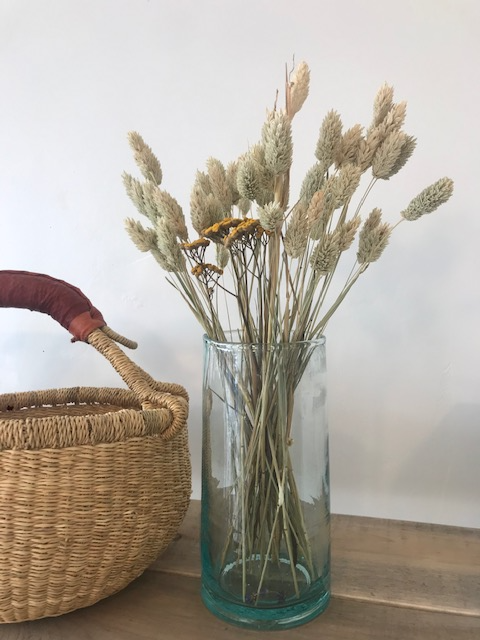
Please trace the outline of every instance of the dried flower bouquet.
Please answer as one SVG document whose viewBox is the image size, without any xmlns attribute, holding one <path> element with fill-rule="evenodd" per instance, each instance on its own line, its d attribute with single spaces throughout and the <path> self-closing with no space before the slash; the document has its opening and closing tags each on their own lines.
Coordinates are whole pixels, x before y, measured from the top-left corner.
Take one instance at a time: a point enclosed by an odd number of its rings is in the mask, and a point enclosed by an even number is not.
<svg viewBox="0 0 480 640">
<path fill-rule="evenodd" d="M 226 167 L 216 158 L 208 158 L 206 170 L 197 172 L 190 199 L 191 225 L 199 237 L 190 240 L 182 208 L 169 193 L 161 189 L 162 171 L 158 159 L 137 132 L 128 135 L 143 181 L 124 173 L 124 186 L 137 209 L 151 224 L 146 227 L 135 219 L 126 219 L 127 232 L 140 251 L 150 252 L 165 271 L 211 340 L 261 345 L 239 381 L 225 367 L 224 378 L 233 395 L 240 393 L 245 410 L 241 426 L 240 445 L 244 462 L 232 492 L 238 516 L 234 518 L 224 546 L 225 557 L 233 550 L 246 576 L 249 562 L 260 561 L 256 594 L 261 593 L 267 563 L 283 554 L 291 561 L 294 596 L 300 596 L 294 569 L 299 557 L 312 569 L 310 542 L 304 524 L 304 507 L 297 490 L 290 457 L 293 397 L 309 358 L 308 342 L 322 335 L 330 319 L 361 274 L 381 256 L 397 223 L 415 220 L 446 202 L 454 191 L 452 179 L 440 179 L 417 195 L 403 211 L 395 225 L 383 220 L 381 209 L 374 207 L 364 216 L 363 209 L 372 189 L 378 180 L 389 180 L 403 168 L 415 149 L 416 139 L 403 131 L 407 103 L 393 101 L 393 88 L 385 84 L 375 96 L 372 121 L 366 129 L 358 124 L 344 131 L 339 113 L 330 110 L 323 120 L 315 149 L 315 162 L 305 176 L 299 192 L 290 203 L 290 172 L 293 154 L 292 121 L 308 96 L 310 71 L 303 61 L 285 79 L 285 107 L 271 109 L 263 126 L 260 141 Z M 337 267 L 342 257 L 352 262 L 351 272 L 332 294 L 330 290 L 336 280 Z M 276 345 L 306 342 L 295 358 L 285 362 Z M 246 602 L 253 600 L 244 578 L 241 597 Z M 225 416 L 230 408 L 225 397 Z"/>
</svg>

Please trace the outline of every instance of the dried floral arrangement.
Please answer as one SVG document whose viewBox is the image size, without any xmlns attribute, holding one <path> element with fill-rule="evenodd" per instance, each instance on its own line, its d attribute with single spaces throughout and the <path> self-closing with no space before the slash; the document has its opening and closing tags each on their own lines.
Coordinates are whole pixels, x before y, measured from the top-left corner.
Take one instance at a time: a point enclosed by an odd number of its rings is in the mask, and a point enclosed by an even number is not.
<svg viewBox="0 0 480 640">
<path fill-rule="evenodd" d="M 167 279 L 177 289 L 210 339 L 268 346 L 257 350 L 239 378 L 225 359 L 220 365 L 227 390 L 215 393 L 223 404 L 226 422 L 236 411 L 240 416 L 235 438 L 224 455 L 244 462 L 236 467 L 234 484 L 223 488 L 223 499 L 231 500 L 231 528 L 225 540 L 223 557 L 234 557 L 242 570 L 241 601 L 252 601 L 252 592 L 245 575 L 259 575 L 254 594 L 263 593 L 269 559 L 283 557 L 292 569 L 293 599 L 301 597 L 295 569 L 300 557 L 313 581 L 320 580 L 305 523 L 305 500 L 298 492 L 294 467 L 295 431 L 302 426 L 292 424 L 294 395 L 312 352 L 307 343 L 321 336 L 330 319 L 361 274 L 382 255 L 395 226 L 383 219 L 381 209 L 376 207 L 363 214 L 366 201 L 377 181 L 390 179 L 404 167 L 415 149 L 416 140 L 403 131 L 407 103 L 393 101 L 393 88 L 385 84 L 375 96 L 372 121 L 366 129 L 358 124 L 344 131 L 339 113 L 330 110 L 321 124 L 315 151 L 315 162 L 305 176 L 298 196 L 290 204 L 290 172 L 293 156 L 292 121 L 308 97 L 310 72 L 303 61 L 285 78 L 285 107 L 270 110 L 261 131 L 260 141 L 229 165 L 209 157 L 205 171 L 197 171 L 190 199 L 190 222 L 198 237 L 191 240 L 182 207 L 168 192 L 161 189 L 162 171 L 157 157 L 137 132 L 128 135 L 143 181 L 125 173 L 123 179 L 128 196 L 150 225 L 128 218 L 125 227 L 139 251 L 150 252 L 168 274 Z M 453 191 L 453 180 L 443 177 L 417 195 L 400 214 L 399 221 L 414 221 L 448 201 Z M 344 257 L 352 262 L 351 272 L 335 291 L 332 287 L 340 260 Z M 274 346 L 304 342 L 306 346 L 290 356 Z M 204 406 L 204 421 L 209 422 L 211 409 L 207 396 Z M 327 512 L 328 492 L 324 491 L 324 507 Z"/>
<path fill-rule="evenodd" d="M 190 199 L 191 224 L 199 238 L 190 241 L 183 210 L 175 198 L 161 188 L 162 170 L 157 157 L 138 133 L 131 132 L 128 139 L 144 181 L 124 173 L 123 180 L 127 193 L 137 209 L 151 224 L 147 228 L 135 219 L 126 219 L 126 230 L 140 251 L 151 253 L 162 268 L 173 276 L 168 279 L 178 290 L 210 338 L 224 341 L 229 330 L 240 328 L 240 340 L 248 342 L 285 342 L 310 339 L 323 333 L 329 320 L 360 275 L 382 255 L 395 225 L 383 221 L 381 208 L 375 208 L 362 218 L 365 201 L 377 181 L 390 179 L 402 169 L 414 151 L 417 140 L 402 130 L 406 114 L 406 102 L 393 102 L 393 88 L 385 83 L 375 97 L 372 122 L 366 129 L 357 124 L 345 131 L 339 114 L 332 109 L 323 119 L 315 149 L 315 162 L 304 178 L 298 198 L 290 205 L 290 170 L 293 158 L 292 121 L 308 97 L 310 74 L 307 63 L 301 62 L 286 79 L 284 108 L 270 111 L 261 131 L 261 139 L 237 160 L 225 166 L 219 159 L 208 158 L 206 170 L 197 172 Z M 417 195 L 400 214 L 398 222 L 415 220 L 433 211 L 448 200 L 453 190 L 453 180 L 443 177 Z M 357 247 L 353 268 L 326 309 L 325 304 L 340 259 L 356 241 Z M 369 172 L 372 176 L 361 192 L 362 176 Z"/>
</svg>

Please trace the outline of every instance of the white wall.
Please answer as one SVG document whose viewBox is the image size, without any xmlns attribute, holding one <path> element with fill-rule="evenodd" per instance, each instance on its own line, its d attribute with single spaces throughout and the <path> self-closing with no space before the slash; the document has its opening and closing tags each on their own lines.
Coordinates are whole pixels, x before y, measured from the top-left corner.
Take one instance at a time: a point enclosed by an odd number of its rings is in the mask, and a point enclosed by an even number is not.
<svg viewBox="0 0 480 640">
<path fill-rule="evenodd" d="M 337 108 L 347 126 L 369 123 L 373 97 L 384 80 L 396 86 L 396 99 L 410 102 L 406 130 L 418 138 L 418 147 L 407 167 L 369 200 L 395 218 L 412 196 L 438 178 L 449 174 L 457 183 L 453 199 L 436 214 L 398 228 L 382 261 L 371 267 L 328 327 L 332 503 L 333 511 L 480 527 L 480 334 L 478 171 L 479 167 L 478 84 L 480 5 L 476 0 L 335 0 L 223 0 L 0 0 L 0 268 L 45 272 L 79 286 L 103 312 L 110 325 L 141 343 L 133 358 L 158 379 L 182 382 L 191 392 L 190 426 L 195 496 L 199 497 L 201 331 L 152 259 L 136 250 L 123 230 L 123 218 L 136 215 L 119 178 L 123 170 L 135 171 L 125 136 L 129 130 L 138 129 L 161 158 L 165 187 L 187 208 L 194 174 L 211 154 L 228 163 L 256 141 L 267 107 L 272 105 L 275 89 L 282 89 L 285 62 L 306 59 L 312 71 L 311 95 L 295 124 L 294 189 L 298 189 L 305 170 L 311 165 L 320 122 L 329 108 Z M 117 375 L 87 344 L 70 344 L 68 333 L 44 315 L 4 309 L 0 316 L 0 392 L 75 385 L 119 385 Z"/>
</svg>

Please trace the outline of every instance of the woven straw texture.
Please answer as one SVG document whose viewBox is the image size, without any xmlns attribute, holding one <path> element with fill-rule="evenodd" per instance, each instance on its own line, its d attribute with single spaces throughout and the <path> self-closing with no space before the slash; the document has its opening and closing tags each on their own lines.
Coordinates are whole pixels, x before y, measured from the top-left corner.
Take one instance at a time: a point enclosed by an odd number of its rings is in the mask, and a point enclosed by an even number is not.
<svg viewBox="0 0 480 640">
<path fill-rule="evenodd" d="M 88 338 L 88 342 L 108 359 L 126 382 L 130 389 L 76 388 L 1 395 L 0 400 L 0 622 L 15 622 L 59 615 L 94 603 L 120 590 L 141 574 L 174 538 L 187 509 L 191 491 L 191 473 L 186 424 L 189 398 L 182 386 L 155 381 L 130 360 L 111 338 L 111 332 L 97 329 Z"/>
</svg>

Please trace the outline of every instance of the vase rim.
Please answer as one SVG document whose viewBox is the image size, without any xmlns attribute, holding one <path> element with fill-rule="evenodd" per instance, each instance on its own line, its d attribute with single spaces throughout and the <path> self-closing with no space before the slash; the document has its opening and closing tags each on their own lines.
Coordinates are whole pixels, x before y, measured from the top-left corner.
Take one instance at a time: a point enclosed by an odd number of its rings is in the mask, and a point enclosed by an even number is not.
<svg viewBox="0 0 480 640">
<path fill-rule="evenodd" d="M 224 332 L 226 337 L 230 337 L 233 339 L 224 341 L 211 338 L 206 334 L 203 335 L 203 340 L 205 344 L 210 344 L 225 347 L 246 347 L 259 347 L 280 348 L 292 345 L 324 345 L 326 342 L 326 337 L 323 335 L 311 339 L 285 342 L 246 342 L 239 339 L 235 339 L 239 332 L 238 330 Z"/>
</svg>

